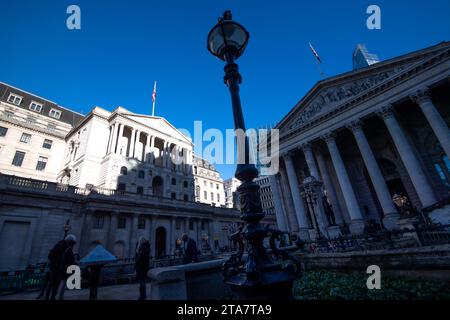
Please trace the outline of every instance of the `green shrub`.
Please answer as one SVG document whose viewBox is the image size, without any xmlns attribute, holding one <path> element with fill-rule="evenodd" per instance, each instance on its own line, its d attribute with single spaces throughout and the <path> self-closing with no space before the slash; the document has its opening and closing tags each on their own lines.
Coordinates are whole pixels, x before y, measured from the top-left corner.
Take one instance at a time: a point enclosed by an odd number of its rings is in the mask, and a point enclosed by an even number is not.
<svg viewBox="0 0 450 320">
<path fill-rule="evenodd" d="M 417 280 L 411 280 L 400 278 L 381 277 L 381 290 L 371 290 L 367 289 L 366 282 L 369 275 L 349 274 L 340 273 L 325 271 L 312 271 L 303 273 L 303 277 L 295 282 L 293 292 L 296 299 L 301 300 L 411 300 L 450 299 L 450 286 L 448 282 Z"/>
</svg>

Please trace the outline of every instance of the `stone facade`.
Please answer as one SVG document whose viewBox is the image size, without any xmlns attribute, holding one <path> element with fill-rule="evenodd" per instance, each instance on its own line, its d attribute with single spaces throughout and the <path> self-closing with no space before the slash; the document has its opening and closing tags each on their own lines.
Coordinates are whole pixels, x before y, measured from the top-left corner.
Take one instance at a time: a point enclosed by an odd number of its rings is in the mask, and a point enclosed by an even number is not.
<svg viewBox="0 0 450 320">
<path fill-rule="evenodd" d="M 0 175 L 0 270 L 15 270 L 29 265 L 46 261 L 48 253 L 52 246 L 64 236 L 64 226 L 69 220 L 70 232 L 76 236 L 78 241 L 75 251 L 79 253 L 81 257 L 89 252 L 95 245 L 100 244 L 120 258 L 134 257 L 135 246 L 140 235 L 150 239 L 152 256 L 161 256 L 174 254 L 177 240 L 185 232 L 197 242 L 200 249 L 206 240 L 212 249 L 229 245 L 228 236 L 231 229 L 239 220 L 239 212 L 237 211 L 193 202 L 121 192 L 94 187 L 89 189 L 7 175 Z"/>
<path fill-rule="evenodd" d="M 398 227 L 399 209 L 393 202 L 394 195 L 403 195 L 417 211 L 448 202 L 450 187 L 450 135 L 448 125 L 450 121 L 450 77 L 450 42 L 445 42 L 432 47 L 324 80 L 315 85 L 299 103 L 292 109 L 276 127 L 280 132 L 280 172 L 271 178 L 277 221 L 280 229 L 288 230 L 307 240 L 316 238 L 321 230 L 322 235 L 331 238 L 347 233 L 360 234 L 369 225 L 376 225 L 380 228 L 394 229 Z M 443 207 L 444 213 L 431 216 L 439 222 L 450 223 L 449 207 Z"/>
<path fill-rule="evenodd" d="M 225 206 L 225 197 L 223 181 L 219 173 L 212 164 L 198 156 L 194 155 L 193 164 L 193 169 L 195 185 L 195 201 L 208 204 L 215 206 Z"/>
<path fill-rule="evenodd" d="M 236 191 L 239 186 L 240 186 L 241 182 L 236 178 L 233 177 L 224 181 L 225 197 L 226 199 L 225 204 L 227 208 L 238 208 L 239 205 L 238 200 L 238 196 Z"/>
</svg>

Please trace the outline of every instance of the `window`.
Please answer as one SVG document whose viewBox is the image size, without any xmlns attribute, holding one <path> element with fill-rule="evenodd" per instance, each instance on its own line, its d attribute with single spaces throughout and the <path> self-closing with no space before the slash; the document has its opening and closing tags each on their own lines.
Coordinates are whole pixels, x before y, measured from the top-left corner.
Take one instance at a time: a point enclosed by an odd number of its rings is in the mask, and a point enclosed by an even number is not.
<svg viewBox="0 0 450 320">
<path fill-rule="evenodd" d="M 138 218 L 138 229 L 145 229 L 146 221 L 145 217 L 142 215 L 141 214 Z"/>
<path fill-rule="evenodd" d="M 205 221 L 202 220 L 201 223 L 201 230 L 205 230 Z"/>
<path fill-rule="evenodd" d="M 32 117 L 27 117 L 26 122 L 26 124 L 30 125 L 34 125 L 36 123 L 36 119 Z"/>
<path fill-rule="evenodd" d="M 149 170 L 149 176 L 152 176 L 152 170 Z"/>
<path fill-rule="evenodd" d="M 211 181 L 210 183 L 210 187 L 212 190 L 213 186 L 213 183 Z"/>
<path fill-rule="evenodd" d="M 204 191 L 204 199 L 207 200 L 207 191 Z"/>
<path fill-rule="evenodd" d="M 219 184 L 216 184 L 216 189 L 219 190 Z"/>
<path fill-rule="evenodd" d="M 171 193 L 171 199 L 174 200 L 176 199 L 176 193 Z"/>
<path fill-rule="evenodd" d="M 51 109 L 49 113 L 49 116 L 56 119 L 60 119 L 61 115 L 61 111 L 55 109 Z"/>
<path fill-rule="evenodd" d="M 189 221 L 189 230 L 194 230 L 194 226 L 193 221 Z"/>
<path fill-rule="evenodd" d="M 127 167 L 123 166 L 122 168 L 121 166 L 120 173 L 122 175 L 127 175 Z"/>
<path fill-rule="evenodd" d="M 46 139 L 45 139 L 43 143 L 42 148 L 49 149 L 51 149 L 52 145 L 52 140 Z"/>
<path fill-rule="evenodd" d="M 102 215 L 96 215 L 95 217 L 94 215 L 93 225 L 93 229 L 103 229 L 104 223 L 104 216 Z"/>
<path fill-rule="evenodd" d="M 8 98 L 8 102 L 9 102 L 16 105 L 20 105 L 21 102 L 23 98 L 22 97 L 15 94 L 11 93 Z"/>
<path fill-rule="evenodd" d="M 185 201 L 188 201 L 189 198 L 188 195 L 185 194 L 183 197 L 184 202 Z"/>
<path fill-rule="evenodd" d="M 142 170 L 141 169 L 138 173 L 138 178 L 143 179 L 145 176 L 145 172 Z"/>
<path fill-rule="evenodd" d="M 205 188 L 206 186 L 207 185 L 205 180 L 203 182 Z"/>
<path fill-rule="evenodd" d="M 144 192 L 144 188 L 142 186 L 138 186 L 137 189 L 137 194 L 138 194 L 142 195 Z"/>
<path fill-rule="evenodd" d="M 217 202 L 220 202 L 220 194 L 217 194 Z"/>
<path fill-rule="evenodd" d="M 33 100 L 30 104 L 29 109 L 36 112 L 40 113 L 42 111 L 43 105 L 34 101 Z"/>
<path fill-rule="evenodd" d="M 187 188 L 188 187 L 188 183 L 189 182 L 185 181 L 183 183 L 184 188 Z"/>
<path fill-rule="evenodd" d="M 8 130 L 8 128 L 2 127 L 0 127 L 0 137 L 2 137 L 6 136 L 6 134 Z"/>
<path fill-rule="evenodd" d="M 43 171 L 45 169 L 48 159 L 48 158 L 40 156 L 39 155 L 38 161 L 36 166 L 36 170 L 41 171 Z"/>
<path fill-rule="evenodd" d="M 122 183 L 119 183 L 117 187 L 117 190 L 123 192 L 127 191 L 126 190 L 126 184 Z"/>
<path fill-rule="evenodd" d="M 31 135 L 26 133 L 23 133 L 20 139 L 20 142 L 25 143 L 29 143 L 31 139 Z"/>
<path fill-rule="evenodd" d="M 174 178 L 172 178 L 171 183 L 172 185 L 176 185 L 176 179 Z"/>
<path fill-rule="evenodd" d="M 212 191 L 210 195 L 211 195 L 211 201 L 214 201 L 214 194 Z"/>
<path fill-rule="evenodd" d="M 125 229 L 126 227 L 126 217 L 122 215 L 119 215 L 118 221 L 118 225 L 117 228 L 120 229 Z"/>
<path fill-rule="evenodd" d="M 48 130 L 52 132 L 56 131 L 56 126 L 53 124 L 48 124 L 47 127 Z"/>
<path fill-rule="evenodd" d="M 181 228 L 181 220 L 177 219 L 176 222 L 176 230 L 180 230 Z"/>
<path fill-rule="evenodd" d="M 12 162 L 12 165 L 20 167 L 20 165 L 21 167 L 25 156 L 25 152 L 17 151 L 16 152 Z"/>
</svg>

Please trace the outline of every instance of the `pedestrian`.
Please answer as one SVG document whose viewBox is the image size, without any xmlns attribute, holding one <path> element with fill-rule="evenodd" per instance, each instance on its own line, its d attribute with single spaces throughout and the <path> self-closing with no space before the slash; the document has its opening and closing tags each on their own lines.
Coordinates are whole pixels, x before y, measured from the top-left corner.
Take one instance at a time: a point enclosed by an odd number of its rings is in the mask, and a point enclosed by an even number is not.
<svg viewBox="0 0 450 320">
<path fill-rule="evenodd" d="M 51 273 L 49 267 L 49 262 L 45 263 L 43 267 L 43 271 L 45 272 L 44 282 L 42 286 L 41 290 L 39 294 L 36 298 L 38 300 L 45 296 L 46 291 L 49 286 L 51 277 Z"/>
<path fill-rule="evenodd" d="M 139 292 L 140 290 L 139 300 L 146 300 L 146 285 L 147 273 L 149 269 L 150 259 L 150 244 L 148 240 L 144 237 L 140 237 L 140 238 L 136 246 L 135 260 L 135 264 L 136 278 L 139 283 Z"/>
<path fill-rule="evenodd" d="M 92 300 L 96 300 L 97 298 L 98 286 L 100 277 L 101 269 L 103 268 L 104 264 L 96 264 L 94 265 L 90 265 L 88 266 L 89 276 L 89 280 L 90 292 L 89 299 Z"/>
<path fill-rule="evenodd" d="M 65 239 L 66 243 L 66 248 L 62 256 L 62 259 L 60 265 L 60 279 L 59 292 L 58 296 L 59 300 L 64 300 L 64 294 L 67 280 L 69 276 L 67 273 L 67 268 L 72 265 L 75 265 L 75 257 L 73 251 L 73 249 L 76 243 L 76 237 L 70 233 Z"/>
<path fill-rule="evenodd" d="M 48 255 L 49 267 L 49 283 L 46 289 L 45 300 L 55 300 L 56 295 L 61 281 L 60 274 L 61 263 L 63 255 L 67 247 L 67 244 L 66 240 L 60 240 L 50 251 Z"/>
<path fill-rule="evenodd" d="M 186 264 L 190 263 L 194 263 L 198 261 L 198 257 L 197 256 L 198 252 L 196 243 L 193 239 L 189 238 L 187 234 L 185 232 L 182 236 L 182 239 L 184 243 L 184 252 L 183 263 Z"/>
</svg>

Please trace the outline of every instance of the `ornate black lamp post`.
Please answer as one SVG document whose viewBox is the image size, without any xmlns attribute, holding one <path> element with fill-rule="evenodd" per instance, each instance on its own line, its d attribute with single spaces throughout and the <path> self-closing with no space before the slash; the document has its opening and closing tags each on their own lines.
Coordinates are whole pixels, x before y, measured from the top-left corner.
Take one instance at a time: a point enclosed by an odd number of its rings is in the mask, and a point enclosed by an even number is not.
<svg viewBox="0 0 450 320">
<path fill-rule="evenodd" d="M 256 166 L 250 162 L 248 137 L 244 137 L 244 155 L 240 154 L 243 149 L 238 147 L 238 159 L 245 159 L 244 163 L 238 163 L 235 175 L 242 183 L 237 190 L 240 197 L 240 209 L 242 213 L 242 219 L 246 224 L 242 232 L 232 237 L 240 244 L 239 254 L 233 256 L 225 266 L 225 281 L 231 288 L 236 297 L 240 299 L 289 299 L 292 295 L 293 275 L 281 269 L 280 265 L 274 262 L 269 256 L 263 244 L 263 239 L 276 232 L 263 228 L 260 222 L 264 217 L 259 196 L 259 187 L 253 180 L 259 175 Z M 207 40 L 207 48 L 213 55 L 226 62 L 224 80 L 230 91 L 233 111 L 235 130 L 246 131 L 239 93 L 239 85 L 242 79 L 238 71 L 238 65 L 234 62 L 243 54 L 249 39 L 249 34 L 243 26 L 233 21 L 231 11 L 226 11 L 209 33 Z M 244 263 L 242 259 L 244 249 L 242 240 L 246 240 L 248 257 Z"/>
</svg>

